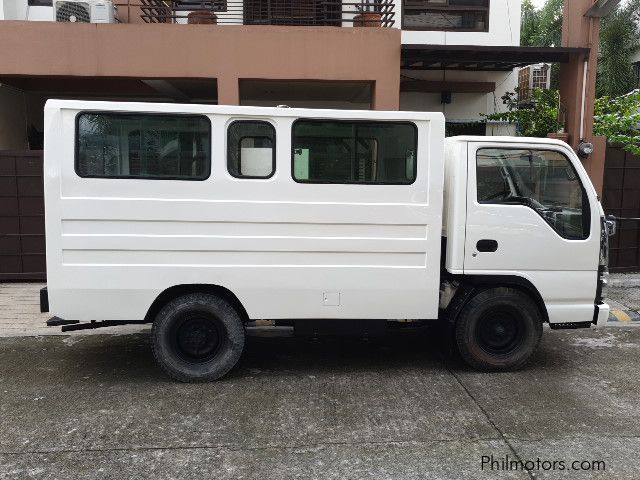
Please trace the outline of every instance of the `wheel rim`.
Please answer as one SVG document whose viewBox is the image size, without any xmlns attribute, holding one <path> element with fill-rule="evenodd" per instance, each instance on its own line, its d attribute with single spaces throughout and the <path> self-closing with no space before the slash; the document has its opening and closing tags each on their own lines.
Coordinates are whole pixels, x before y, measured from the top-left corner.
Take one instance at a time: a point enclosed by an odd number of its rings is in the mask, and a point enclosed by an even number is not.
<svg viewBox="0 0 640 480">
<path fill-rule="evenodd" d="M 183 316 L 176 322 L 172 329 L 171 335 L 173 352 L 181 358 L 191 363 L 204 363 L 209 361 L 217 355 L 225 341 L 226 337 L 224 328 L 221 323 L 216 317 L 204 312 L 190 313 Z"/>
<path fill-rule="evenodd" d="M 521 318 L 517 311 L 501 308 L 496 308 L 485 312 L 479 319 L 476 330 L 476 335 L 478 343 L 485 352 L 495 355 L 502 355 L 509 354 L 521 344 L 524 336 L 524 329 Z"/>
</svg>

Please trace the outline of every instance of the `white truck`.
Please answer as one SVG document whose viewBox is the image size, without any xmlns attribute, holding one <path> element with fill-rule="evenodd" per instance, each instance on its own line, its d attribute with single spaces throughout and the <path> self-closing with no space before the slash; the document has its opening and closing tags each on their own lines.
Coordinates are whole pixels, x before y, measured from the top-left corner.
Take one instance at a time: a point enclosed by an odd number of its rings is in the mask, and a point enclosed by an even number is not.
<svg viewBox="0 0 640 480">
<path fill-rule="evenodd" d="M 607 272 L 608 226 L 595 190 L 577 155 L 563 142 L 548 139 L 493 137 L 446 137 L 441 113 L 360 111 L 49 100 L 45 106 L 45 173 L 47 288 L 41 292 L 41 309 L 56 315 L 48 322 L 67 331 L 133 323 L 152 323 L 152 346 L 157 361 L 170 376 L 181 381 L 208 381 L 228 373 L 242 355 L 247 325 L 259 319 L 293 327 L 297 333 L 316 334 L 339 331 L 378 333 L 392 322 L 413 323 L 439 320 L 448 324 L 460 355 L 476 369 L 519 369 L 531 356 L 539 343 L 544 322 L 554 328 L 579 328 L 605 324 L 610 309 L 601 299 Z"/>
</svg>

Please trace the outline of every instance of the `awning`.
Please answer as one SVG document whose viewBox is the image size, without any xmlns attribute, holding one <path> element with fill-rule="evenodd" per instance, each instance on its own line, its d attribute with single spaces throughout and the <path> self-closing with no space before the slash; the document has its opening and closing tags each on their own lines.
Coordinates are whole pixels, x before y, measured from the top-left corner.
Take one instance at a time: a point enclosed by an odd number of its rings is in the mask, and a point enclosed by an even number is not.
<svg viewBox="0 0 640 480">
<path fill-rule="evenodd" d="M 571 57 L 576 55 L 589 56 L 590 48 L 569 48 L 565 47 L 551 48 L 507 46 L 449 45 L 404 44 L 401 51 L 401 68 L 405 70 L 444 70 L 493 71 L 510 71 L 516 68 L 538 63 L 568 63 Z"/>
</svg>

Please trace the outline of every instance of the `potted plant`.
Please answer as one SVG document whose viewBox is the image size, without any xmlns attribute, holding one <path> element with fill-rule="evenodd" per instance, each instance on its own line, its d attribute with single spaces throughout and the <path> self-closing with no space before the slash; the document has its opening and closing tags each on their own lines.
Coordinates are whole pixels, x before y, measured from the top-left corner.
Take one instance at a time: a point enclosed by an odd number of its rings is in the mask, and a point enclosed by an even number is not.
<svg viewBox="0 0 640 480">
<path fill-rule="evenodd" d="M 217 24 L 217 17 L 212 11 L 206 10 L 197 10 L 190 12 L 187 16 L 189 24 Z"/>
<path fill-rule="evenodd" d="M 355 6 L 358 12 L 353 19 L 353 25 L 356 27 L 382 27 L 382 17 L 381 6 L 382 0 L 362 0 L 360 4 Z"/>
</svg>

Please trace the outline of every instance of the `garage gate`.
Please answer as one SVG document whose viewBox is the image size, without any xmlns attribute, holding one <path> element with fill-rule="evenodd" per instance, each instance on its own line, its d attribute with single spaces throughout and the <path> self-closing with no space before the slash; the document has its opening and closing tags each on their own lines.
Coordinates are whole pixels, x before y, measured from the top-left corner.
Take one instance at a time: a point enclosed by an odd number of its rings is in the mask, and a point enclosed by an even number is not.
<svg viewBox="0 0 640 480">
<path fill-rule="evenodd" d="M 618 147 L 608 146 L 606 155 L 603 194 L 603 206 L 606 213 L 620 217 L 636 218 L 640 216 L 640 157 L 631 154 Z M 618 226 L 618 233 L 610 239 L 610 269 L 614 272 L 640 271 L 640 221 L 619 221 Z"/>
<path fill-rule="evenodd" d="M 43 179 L 43 151 L 0 151 L 0 281 L 23 280 L 41 281 L 46 279 Z"/>
</svg>

